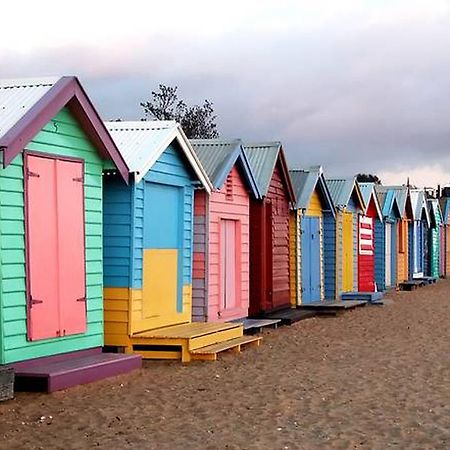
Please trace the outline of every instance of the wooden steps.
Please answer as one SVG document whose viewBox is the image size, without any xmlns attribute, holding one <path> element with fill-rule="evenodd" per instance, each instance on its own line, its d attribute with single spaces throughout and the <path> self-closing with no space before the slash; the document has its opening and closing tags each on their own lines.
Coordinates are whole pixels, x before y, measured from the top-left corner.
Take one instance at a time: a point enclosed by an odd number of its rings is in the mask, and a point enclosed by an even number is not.
<svg viewBox="0 0 450 450">
<path fill-rule="evenodd" d="M 263 330 L 263 328 L 271 328 L 276 329 L 281 322 L 281 319 L 252 319 L 246 318 L 244 319 L 238 319 L 231 321 L 234 323 L 238 323 L 242 324 L 244 329 L 244 333 L 248 334 L 261 333 Z"/>
<path fill-rule="evenodd" d="M 341 300 L 343 301 L 356 300 L 364 300 L 368 302 L 369 303 L 379 303 L 379 301 L 383 299 L 383 293 L 381 292 L 346 292 L 341 294 Z"/>
<path fill-rule="evenodd" d="M 225 351 L 231 350 L 237 353 L 241 352 L 243 346 L 259 346 L 261 342 L 262 338 L 261 337 L 247 336 L 243 336 L 241 337 L 203 347 L 192 351 L 191 356 L 193 360 L 198 360 L 213 361 L 217 360 L 218 354 Z"/>
<path fill-rule="evenodd" d="M 415 290 L 419 287 L 425 286 L 425 282 L 421 279 L 412 279 L 414 280 L 410 280 L 400 283 L 399 284 L 399 289 L 403 291 L 411 291 Z"/>
<path fill-rule="evenodd" d="M 328 300 L 309 304 L 303 304 L 297 307 L 306 310 L 311 310 L 316 312 L 316 314 L 337 314 L 346 310 L 353 309 L 357 307 L 365 306 L 368 302 L 365 300 Z"/>
<path fill-rule="evenodd" d="M 52 392 L 78 385 L 92 382 L 132 371 L 141 367 L 141 358 L 137 355 L 127 355 L 115 353 L 102 353 L 100 348 L 100 351 L 90 354 L 83 355 L 69 354 L 65 357 L 52 359 L 48 358 L 42 358 L 32 361 L 28 364 L 17 364 L 17 366 L 13 366 L 15 370 L 15 390 L 20 391 L 41 391 Z"/>
<path fill-rule="evenodd" d="M 246 345 L 247 341 L 237 342 L 236 339 L 242 339 L 244 335 L 243 323 L 210 323 L 194 322 L 151 330 L 135 334 L 130 337 L 130 345 L 125 351 L 138 354 L 147 359 L 175 359 L 184 362 L 188 362 L 194 359 L 200 359 L 215 360 L 217 357 L 206 356 L 201 359 L 202 351 L 206 348 L 216 345 L 224 349 L 215 351 L 219 353 L 229 348 L 239 347 L 240 351 L 240 345 Z M 254 340 L 259 338 L 249 338 Z"/>
<path fill-rule="evenodd" d="M 315 316 L 317 314 L 311 310 L 304 310 L 296 308 L 287 308 L 282 310 L 265 314 L 264 318 L 269 319 L 280 320 L 282 325 L 291 325 L 296 322 L 310 318 Z"/>
</svg>

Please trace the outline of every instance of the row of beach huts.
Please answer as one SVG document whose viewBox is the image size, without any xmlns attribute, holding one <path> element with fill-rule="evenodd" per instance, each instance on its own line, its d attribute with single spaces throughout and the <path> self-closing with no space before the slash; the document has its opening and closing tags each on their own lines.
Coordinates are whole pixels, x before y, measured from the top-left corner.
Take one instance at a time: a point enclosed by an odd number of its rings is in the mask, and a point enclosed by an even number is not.
<svg viewBox="0 0 450 450">
<path fill-rule="evenodd" d="M 76 77 L 0 80 L 0 382 L 11 385 L 14 373 L 16 389 L 52 391 L 140 368 L 141 359 L 215 360 L 220 352 L 260 344 L 260 334 L 249 332 L 281 323 L 289 324 L 316 314 L 331 314 L 365 303 L 382 303 L 382 292 L 391 288 L 411 289 L 450 274 L 450 197 L 432 198 L 425 190 L 404 186 L 384 186 L 372 183 L 358 183 L 355 178 L 328 179 L 320 166 L 300 169 L 289 168 L 280 142 L 249 144 L 238 139 L 188 140 L 178 123 L 167 121 L 103 122 Z"/>
</svg>

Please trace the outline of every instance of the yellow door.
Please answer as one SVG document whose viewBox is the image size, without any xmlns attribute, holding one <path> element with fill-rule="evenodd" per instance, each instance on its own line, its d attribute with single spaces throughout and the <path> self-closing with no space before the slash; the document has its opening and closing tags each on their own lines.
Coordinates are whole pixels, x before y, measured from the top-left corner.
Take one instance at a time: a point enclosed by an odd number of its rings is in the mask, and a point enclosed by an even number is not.
<svg viewBox="0 0 450 450">
<path fill-rule="evenodd" d="M 342 256 L 343 258 L 342 263 L 343 271 L 342 275 L 343 279 L 342 281 L 343 285 L 343 292 L 348 292 L 353 291 L 353 214 L 349 212 L 344 212 L 343 215 L 342 240 Z"/>
</svg>

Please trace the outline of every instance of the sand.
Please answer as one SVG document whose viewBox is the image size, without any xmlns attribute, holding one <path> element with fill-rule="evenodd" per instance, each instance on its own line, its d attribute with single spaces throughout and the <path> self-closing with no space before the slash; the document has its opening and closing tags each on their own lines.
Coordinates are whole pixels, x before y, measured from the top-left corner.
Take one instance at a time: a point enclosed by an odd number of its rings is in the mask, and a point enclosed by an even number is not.
<svg viewBox="0 0 450 450">
<path fill-rule="evenodd" d="M 442 281 L 412 293 L 396 292 L 387 295 L 393 302 L 388 306 L 359 308 L 334 318 L 314 318 L 291 326 L 265 332 L 262 347 L 245 351 L 241 355 L 225 354 L 217 363 L 197 362 L 186 365 L 176 362 L 145 362 L 143 369 L 132 374 L 48 395 L 20 393 L 15 400 L 0 404 L 0 449 L 17 449 L 200 449 L 450 449 L 450 281 Z"/>
</svg>

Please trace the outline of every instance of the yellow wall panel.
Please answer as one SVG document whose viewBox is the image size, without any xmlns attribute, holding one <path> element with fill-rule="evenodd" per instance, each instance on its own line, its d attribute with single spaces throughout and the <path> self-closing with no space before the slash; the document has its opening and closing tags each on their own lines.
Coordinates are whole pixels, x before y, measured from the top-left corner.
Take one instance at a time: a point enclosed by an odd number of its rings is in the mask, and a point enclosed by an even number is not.
<svg viewBox="0 0 450 450">
<path fill-rule="evenodd" d="M 353 291 L 353 214 L 350 212 L 344 212 L 342 217 L 343 221 L 342 226 L 342 262 L 343 268 L 342 281 L 343 285 L 342 288 L 344 292 L 349 292 Z"/>
<path fill-rule="evenodd" d="M 307 210 L 306 215 L 315 217 L 322 216 L 323 214 L 322 208 L 322 204 L 320 198 L 320 196 L 316 189 L 313 193 Z"/>
</svg>

